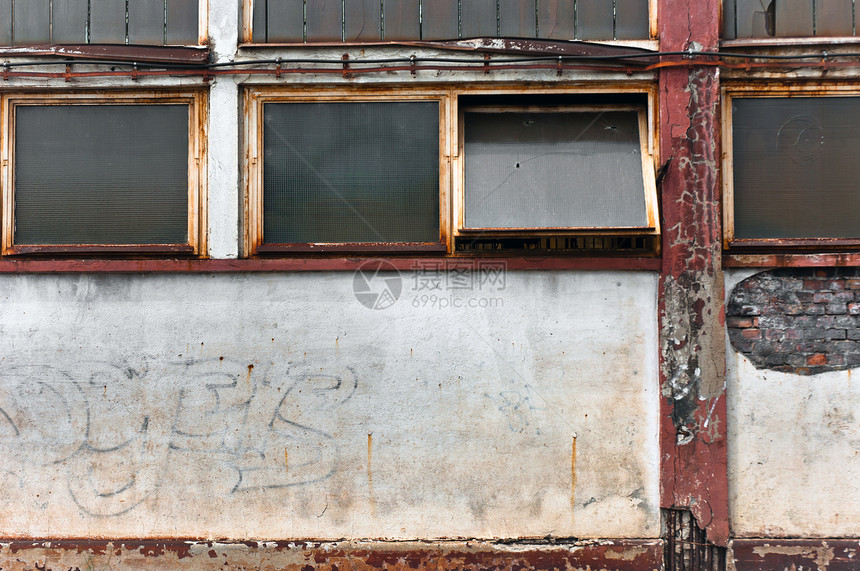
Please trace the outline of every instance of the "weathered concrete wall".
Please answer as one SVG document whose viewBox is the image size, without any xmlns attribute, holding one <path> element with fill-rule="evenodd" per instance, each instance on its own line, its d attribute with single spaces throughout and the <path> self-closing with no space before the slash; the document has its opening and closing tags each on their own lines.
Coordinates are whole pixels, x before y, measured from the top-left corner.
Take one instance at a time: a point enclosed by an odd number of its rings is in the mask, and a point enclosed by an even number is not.
<svg viewBox="0 0 860 571">
<path fill-rule="evenodd" d="M 747 357 L 733 349 L 728 350 L 727 377 L 730 505 L 733 534 L 738 537 L 784 536 L 805 537 L 850 537 L 860 535 L 860 421 L 856 416 L 860 408 L 860 384 L 852 378 L 852 370 L 805 374 L 787 373 L 755 368 Z M 755 273 L 751 271 L 733 271 L 727 274 L 727 296 L 736 284 Z"/>
<path fill-rule="evenodd" d="M 356 300 L 352 273 L 6 275 L 0 278 L 0 379 L 1 535 L 22 537 L 389 538 L 559 536 L 653 538 L 660 533 L 658 509 L 656 275 L 645 272 L 530 272 L 513 272 L 485 287 L 444 291 L 448 305 L 422 298 L 417 279 L 403 272 L 401 298 L 388 309 L 370 310 Z"/>
</svg>

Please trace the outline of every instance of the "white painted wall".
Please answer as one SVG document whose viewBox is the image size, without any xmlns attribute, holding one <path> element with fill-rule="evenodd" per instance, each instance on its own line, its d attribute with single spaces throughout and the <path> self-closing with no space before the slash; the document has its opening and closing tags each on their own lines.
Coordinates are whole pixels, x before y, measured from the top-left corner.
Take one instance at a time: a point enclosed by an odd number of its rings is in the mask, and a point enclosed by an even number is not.
<svg viewBox="0 0 860 571">
<path fill-rule="evenodd" d="M 733 533 L 739 537 L 777 536 L 822 537 L 860 536 L 860 379 L 854 381 L 851 370 L 806 376 L 755 369 L 749 360 L 727 344 L 728 459 L 731 521 Z M 755 272 L 748 271 L 727 272 L 726 296 L 730 295 L 732 287 Z"/>
<path fill-rule="evenodd" d="M 352 273 L 13 275 L 0 276 L 0 486 L 0 533 L 4 536 L 191 536 L 235 538 L 386 537 L 401 538 L 559 536 L 598 537 L 658 537 L 660 528 L 658 507 L 656 275 L 645 272 L 509 272 L 505 283 L 437 293 L 455 308 L 424 303 L 409 273 L 402 274 L 403 294 L 392 308 L 369 310 L 354 298 Z M 471 300 L 494 307 L 467 308 Z"/>
</svg>

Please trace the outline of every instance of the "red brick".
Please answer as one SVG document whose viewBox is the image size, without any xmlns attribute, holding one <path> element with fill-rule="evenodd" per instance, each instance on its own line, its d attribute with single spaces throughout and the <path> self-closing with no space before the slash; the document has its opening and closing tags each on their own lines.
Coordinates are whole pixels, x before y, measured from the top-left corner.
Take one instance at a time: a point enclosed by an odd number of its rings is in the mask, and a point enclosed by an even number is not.
<svg viewBox="0 0 860 571">
<path fill-rule="evenodd" d="M 849 314 L 854 315 L 860 315 L 860 303 L 849 303 L 847 306 L 848 312 Z"/>
<path fill-rule="evenodd" d="M 807 365 L 814 366 L 818 366 L 827 364 L 827 356 L 824 354 L 816 354 L 811 356 L 807 357 Z"/>
<path fill-rule="evenodd" d="M 754 328 L 750 328 L 742 330 L 742 336 L 747 339 L 761 339 L 761 330 Z"/>
<path fill-rule="evenodd" d="M 845 283 L 847 289 L 860 289 L 860 279 L 848 279 Z"/>
<path fill-rule="evenodd" d="M 831 301 L 833 294 L 828 292 L 818 293 L 813 296 L 813 303 L 827 303 Z"/>
<path fill-rule="evenodd" d="M 753 319 L 748 317 L 741 317 L 733 316 L 728 318 L 727 323 L 728 327 L 741 328 L 748 328 L 753 326 Z"/>
<path fill-rule="evenodd" d="M 824 288 L 826 282 L 822 280 L 811 279 L 803 280 L 803 285 L 804 289 L 809 290 L 819 290 Z"/>
</svg>

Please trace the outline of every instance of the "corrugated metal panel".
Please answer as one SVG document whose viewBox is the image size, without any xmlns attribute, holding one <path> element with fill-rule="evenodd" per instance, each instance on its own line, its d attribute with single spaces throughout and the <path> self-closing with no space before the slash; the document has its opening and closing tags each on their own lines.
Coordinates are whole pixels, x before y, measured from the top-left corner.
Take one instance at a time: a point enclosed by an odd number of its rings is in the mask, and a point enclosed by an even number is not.
<svg viewBox="0 0 860 571">
<path fill-rule="evenodd" d="M 0 0 L 0 45 L 12 45 L 12 13 L 11 4 L 12 0 Z"/>
<path fill-rule="evenodd" d="M 527 37 L 531 38 L 536 36 L 536 10 L 535 3 L 530 0 L 499 0 L 499 23 L 500 35 L 503 37 Z"/>
<path fill-rule="evenodd" d="M 345 41 L 377 41 L 381 39 L 381 29 L 382 25 L 380 0 L 344 0 L 344 35 Z"/>
<path fill-rule="evenodd" d="M 389 40 L 409 40 L 420 39 L 421 35 L 420 23 L 419 0 L 388 0 L 383 3 L 384 9 L 383 13 L 384 17 L 383 23 L 384 29 L 384 39 Z"/>
<path fill-rule="evenodd" d="M 421 31 L 423 40 L 441 40 L 456 39 L 458 36 L 458 6 L 456 1 L 452 0 L 423 0 L 422 5 L 422 26 Z"/>
<path fill-rule="evenodd" d="M 167 0 L 166 44 L 171 45 L 192 45 L 198 43 L 199 0 Z"/>
<path fill-rule="evenodd" d="M 639 39 L 648 38 L 650 34 L 649 9 L 648 0 L 616 0 L 615 5 L 616 18 L 615 21 L 615 35 L 616 39 Z"/>
<path fill-rule="evenodd" d="M 540 0 L 538 4 L 538 30 L 540 38 L 570 40 L 574 38 L 575 15 L 575 7 L 574 0 Z"/>
<path fill-rule="evenodd" d="M 62 2 L 54 2 L 52 9 L 53 28 L 52 33 L 52 42 L 56 44 L 83 44 L 87 42 L 88 0 L 66 0 Z"/>
<path fill-rule="evenodd" d="M 815 4 L 815 34 L 818 36 L 852 36 L 854 32 L 853 0 L 818 0 Z"/>
<path fill-rule="evenodd" d="M 614 34 L 614 18 L 612 2 L 605 0 L 578 0 L 576 4 L 576 38 L 584 40 L 601 40 L 612 39 Z"/>
<path fill-rule="evenodd" d="M 498 34 L 498 25 L 496 5 L 496 0 L 461 0 L 460 7 L 460 15 L 461 37 L 467 38 L 472 37 L 496 37 Z"/>
<path fill-rule="evenodd" d="M 126 36 L 125 15 L 125 0 L 91 0 L 91 23 L 90 42 L 95 43 L 125 43 Z"/>
<path fill-rule="evenodd" d="M 308 42 L 329 42 L 342 41 L 342 25 L 341 2 L 336 0 L 315 0 L 307 3 L 306 8 L 306 33 Z"/>
<path fill-rule="evenodd" d="M 302 0 L 280 0 L 276 1 L 268 1 L 268 6 L 266 35 L 260 38 L 255 34 L 255 41 L 282 42 L 302 42 L 304 33 L 304 9 Z"/>
<path fill-rule="evenodd" d="M 254 42 L 267 42 L 267 0 L 254 0 L 253 4 L 252 23 L 252 36 L 251 40 Z"/>
<path fill-rule="evenodd" d="M 134 0 L 128 3 L 128 27 L 129 43 L 134 44 L 161 45 L 164 43 L 165 25 L 164 0 Z"/>
<path fill-rule="evenodd" d="M 768 30 L 768 24 L 769 14 L 765 9 L 769 4 L 763 5 L 761 0 L 736 0 L 736 32 L 737 38 L 743 38 L 766 37 L 774 34 L 772 30 Z"/>
<path fill-rule="evenodd" d="M 13 45 L 21 45 L 46 44 L 50 43 L 50 5 L 49 0 L 19 0 L 14 4 L 13 27 Z"/>
<path fill-rule="evenodd" d="M 814 33 L 813 22 L 813 0 L 779 0 L 775 5 L 775 14 L 776 36 L 783 37 L 795 37 L 812 36 Z"/>
<path fill-rule="evenodd" d="M 723 39 L 734 39 L 736 35 L 735 27 L 736 29 L 736 0 L 723 0 Z"/>
</svg>

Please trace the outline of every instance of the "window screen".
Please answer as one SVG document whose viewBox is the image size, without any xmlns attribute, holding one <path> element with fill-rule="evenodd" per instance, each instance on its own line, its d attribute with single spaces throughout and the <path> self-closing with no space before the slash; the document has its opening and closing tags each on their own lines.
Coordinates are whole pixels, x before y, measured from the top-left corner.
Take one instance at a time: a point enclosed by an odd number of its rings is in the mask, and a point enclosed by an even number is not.
<svg viewBox="0 0 860 571">
<path fill-rule="evenodd" d="M 179 244 L 188 242 L 188 105 L 149 105 L 62 105 L 19 105 L 15 107 L 14 174 L 14 243 L 21 245 L 121 244 Z"/>
<path fill-rule="evenodd" d="M 465 227 L 506 229 L 644 227 L 648 226 L 638 111 L 536 111 L 490 112 L 466 110 L 464 121 L 465 137 Z"/>
<path fill-rule="evenodd" d="M 265 243 L 326 243 L 439 242 L 439 103 L 435 102 L 364 102 L 264 103 L 263 231 Z"/>
<path fill-rule="evenodd" d="M 734 239 L 860 238 L 860 159 L 860 97 L 737 98 L 732 98 Z"/>
</svg>

